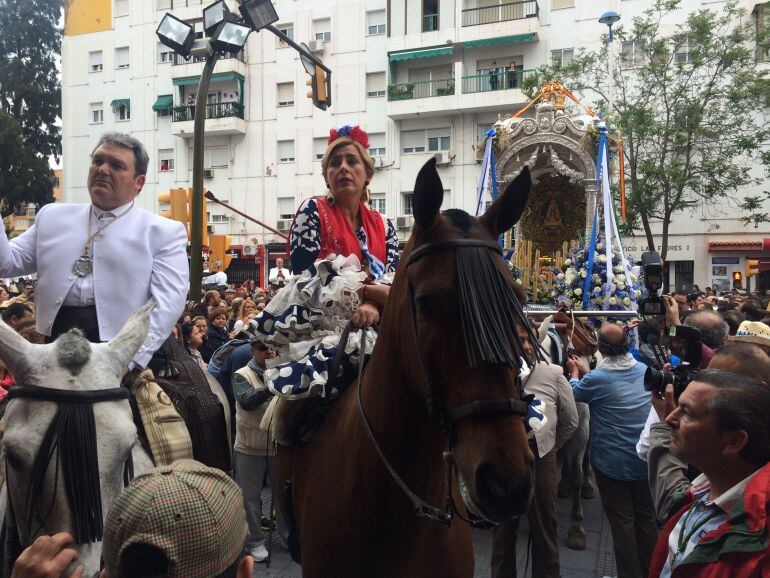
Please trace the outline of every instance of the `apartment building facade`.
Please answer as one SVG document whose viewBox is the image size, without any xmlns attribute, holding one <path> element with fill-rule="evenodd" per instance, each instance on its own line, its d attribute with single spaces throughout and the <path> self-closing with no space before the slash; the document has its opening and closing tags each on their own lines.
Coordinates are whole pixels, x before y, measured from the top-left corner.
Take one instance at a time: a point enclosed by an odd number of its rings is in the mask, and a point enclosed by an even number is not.
<svg viewBox="0 0 770 578">
<path fill-rule="evenodd" d="M 305 198 L 325 192 L 320 163 L 330 128 L 358 123 L 370 134 L 370 149 L 378 170 L 371 184 L 373 206 L 393 218 L 403 238 L 409 233 L 413 182 L 421 165 L 435 155 L 444 187 L 445 205 L 474 211 L 482 136 L 501 115 L 508 115 L 528 102 L 520 87 L 529 72 L 554 59 L 569 59 L 581 48 L 597 48 L 606 29 L 597 16 L 612 8 L 627 22 L 647 8 L 646 0 L 525 0 L 277 0 L 274 4 L 281 20 L 275 25 L 297 41 L 307 42 L 332 70 L 333 107 L 325 112 L 313 108 L 307 96 L 306 75 L 295 51 L 266 31 L 251 35 L 243 52 L 218 61 L 205 103 L 193 102 L 204 63 L 179 59 L 157 41 L 155 30 L 165 11 L 194 24 L 202 36 L 202 3 L 198 0 L 73 0 L 68 4 L 62 59 L 64 169 L 63 196 L 66 201 L 85 202 L 88 156 L 100 134 L 108 130 L 128 131 L 144 141 L 151 156 L 147 183 L 137 203 L 147 210 L 158 211 L 157 194 L 171 188 L 191 186 L 193 117 L 195 107 L 206 106 L 205 187 L 233 206 L 286 232 L 296 208 Z M 733 208 L 704 208 L 677 217 L 669 243 L 671 285 L 708 284 L 741 268 L 746 257 L 759 255 L 755 244 L 770 236 L 770 229 L 745 230 Z M 232 235 L 237 246 L 281 241 L 279 237 L 209 201 L 208 221 L 213 233 Z M 672 27 L 692 10 L 723 2 L 687 0 L 671 18 Z M 642 236 L 626 240 L 630 255 L 639 256 L 645 244 Z M 756 3 L 743 0 L 749 14 Z"/>
</svg>

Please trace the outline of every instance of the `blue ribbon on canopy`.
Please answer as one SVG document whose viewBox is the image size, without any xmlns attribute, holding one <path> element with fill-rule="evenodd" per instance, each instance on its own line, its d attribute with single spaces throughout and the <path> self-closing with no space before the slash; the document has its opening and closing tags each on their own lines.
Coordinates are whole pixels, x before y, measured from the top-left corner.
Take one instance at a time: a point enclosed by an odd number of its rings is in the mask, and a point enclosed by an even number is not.
<svg viewBox="0 0 770 578">
<path fill-rule="evenodd" d="M 583 310 L 588 310 L 589 304 L 589 300 L 591 293 L 591 284 L 593 267 L 594 263 L 597 240 L 598 214 L 598 204 L 595 208 L 594 213 L 589 250 L 589 256 L 586 273 L 586 277 L 583 289 Z"/>
</svg>

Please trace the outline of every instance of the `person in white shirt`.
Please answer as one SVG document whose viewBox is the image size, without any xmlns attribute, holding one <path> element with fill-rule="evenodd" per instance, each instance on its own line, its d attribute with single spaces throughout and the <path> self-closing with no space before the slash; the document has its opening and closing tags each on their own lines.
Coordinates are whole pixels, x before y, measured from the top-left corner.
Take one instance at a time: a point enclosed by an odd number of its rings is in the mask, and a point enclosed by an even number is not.
<svg viewBox="0 0 770 578">
<path fill-rule="evenodd" d="M 80 328 L 91 342 L 107 341 L 115 336 L 132 312 L 152 299 L 157 304 L 152 314 L 148 336 L 132 361 L 131 368 L 145 367 L 154 353 L 171 333 L 172 328 L 184 309 L 189 275 L 189 268 L 186 251 L 187 235 L 182 224 L 135 207 L 135 199 L 143 187 L 149 159 L 143 144 L 130 135 L 115 132 L 103 134 L 92 153 L 87 183 L 91 204 L 54 203 L 43 206 L 38 212 L 34 225 L 20 236 L 9 241 L 4 232 L 0 233 L 0 276 L 28 275 L 37 272 L 38 280 L 35 293 L 37 330 L 51 340 L 74 327 Z"/>
<path fill-rule="evenodd" d="M 226 287 L 228 283 L 228 279 L 227 274 L 223 271 L 219 271 L 215 273 L 205 277 L 203 280 L 203 285 L 207 287 L 210 286 L 214 286 L 219 287 L 224 286 Z"/>
<path fill-rule="evenodd" d="M 292 276 L 288 269 L 284 268 L 284 262 L 282 258 L 277 258 L 275 267 L 270 269 L 269 274 L 268 281 L 270 285 L 274 290 L 278 290 L 283 287 L 291 280 Z"/>
</svg>

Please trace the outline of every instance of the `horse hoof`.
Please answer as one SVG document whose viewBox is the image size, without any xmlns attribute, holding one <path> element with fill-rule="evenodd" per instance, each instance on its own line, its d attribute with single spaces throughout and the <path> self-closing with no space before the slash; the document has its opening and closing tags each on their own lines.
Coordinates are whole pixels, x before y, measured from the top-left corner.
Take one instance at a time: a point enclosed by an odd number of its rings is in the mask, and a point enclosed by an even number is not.
<svg viewBox="0 0 770 578">
<path fill-rule="evenodd" d="M 575 550 L 585 550 L 587 546 L 586 543 L 586 537 L 584 532 L 574 531 L 576 532 L 571 531 L 568 533 L 567 544 L 568 548 Z"/>
<path fill-rule="evenodd" d="M 582 487 L 581 492 L 581 497 L 584 499 L 592 499 L 595 497 L 595 493 L 593 485 L 586 485 Z"/>
</svg>

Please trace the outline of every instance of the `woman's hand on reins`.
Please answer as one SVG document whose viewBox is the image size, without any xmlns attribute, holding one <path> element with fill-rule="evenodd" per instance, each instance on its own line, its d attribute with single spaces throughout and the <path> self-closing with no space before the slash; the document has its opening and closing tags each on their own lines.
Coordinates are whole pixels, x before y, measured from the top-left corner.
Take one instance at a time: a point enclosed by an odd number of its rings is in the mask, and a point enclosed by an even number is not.
<svg viewBox="0 0 770 578">
<path fill-rule="evenodd" d="M 380 317 L 378 309 L 373 303 L 366 302 L 359 304 L 359 306 L 353 314 L 351 318 L 354 328 L 359 329 L 365 327 L 369 327 L 379 322 Z"/>
</svg>

